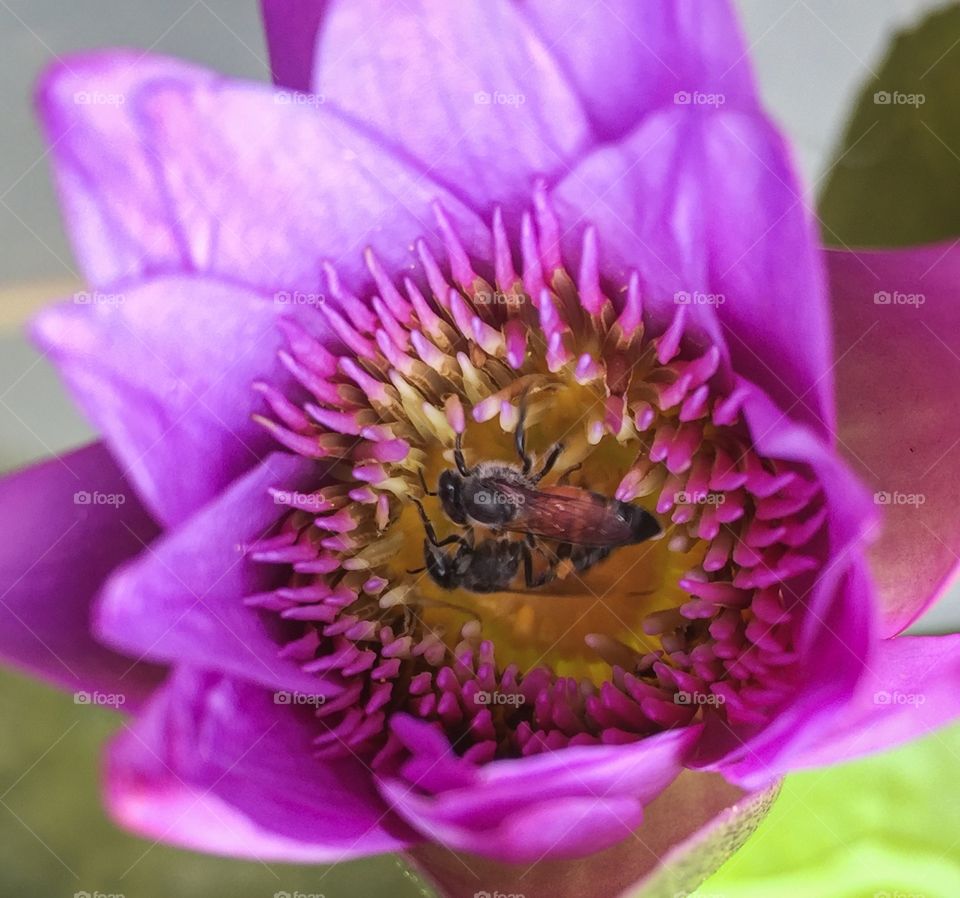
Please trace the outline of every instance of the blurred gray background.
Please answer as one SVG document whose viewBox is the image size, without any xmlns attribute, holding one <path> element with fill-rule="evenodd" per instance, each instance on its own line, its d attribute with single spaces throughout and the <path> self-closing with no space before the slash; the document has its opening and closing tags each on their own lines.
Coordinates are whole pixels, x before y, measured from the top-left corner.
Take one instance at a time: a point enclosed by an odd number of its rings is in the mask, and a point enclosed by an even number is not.
<svg viewBox="0 0 960 898">
<path fill-rule="evenodd" d="M 268 74 L 256 0 L 0 0 L 0 328 L 0 472 L 85 442 L 92 434 L 67 401 L 50 368 L 24 341 L 19 330 L 30 309 L 47 297 L 70 290 L 78 282 L 51 188 L 48 165 L 31 110 L 32 86 L 39 71 L 59 54 L 106 46 L 130 46 L 192 59 L 227 74 L 264 80 Z M 75 708 L 70 698 L 3 671 L 0 675 L 0 714 L 6 734 L 0 757 L 0 895 L 69 896 L 84 890 L 139 896 L 269 896 L 279 891 L 402 898 L 420 894 L 388 858 L 342 865 L 330 872 L 223 862 L 151 845 L 114 831 L 99 809 L 95 774 L 100 743 L 117 725 L 110 712 Z M 914 0 L 739 0 L 764 97 L 793 144 L 812 201 L 860 85 L 874 76 L 892 33 L 946 3 Z M 920 630 L 935 632 L 960 627 L 960 593 L 955 592 L 922 620 Z"/>
</svg>

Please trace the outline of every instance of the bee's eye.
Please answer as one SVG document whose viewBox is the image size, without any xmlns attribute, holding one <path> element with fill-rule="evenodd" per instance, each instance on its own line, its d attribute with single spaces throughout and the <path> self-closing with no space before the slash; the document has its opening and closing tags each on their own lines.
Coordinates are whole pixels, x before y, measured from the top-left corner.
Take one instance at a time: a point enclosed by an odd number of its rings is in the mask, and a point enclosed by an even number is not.
<svg viewBox="0 0 960 898">
<path fill-rule="evenodd" d="M 450 471 L 441 476 L 439 487 L 440 497 L 443 503 L 448 506 L 455 506 L 459 504 L 460 498 L 460 483 L 455 477 L 450 475 Z"/>
</svg>

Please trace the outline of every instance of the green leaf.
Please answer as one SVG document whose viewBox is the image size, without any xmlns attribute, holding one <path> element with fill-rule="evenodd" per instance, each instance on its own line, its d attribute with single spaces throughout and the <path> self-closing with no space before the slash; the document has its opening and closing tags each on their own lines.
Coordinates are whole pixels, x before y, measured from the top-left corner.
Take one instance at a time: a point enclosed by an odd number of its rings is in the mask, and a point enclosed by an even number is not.
<svg viewBox="0 0 960 898">
<path fill-rule="evenodd" d="M 951 898 L 960 894 L 960 807 L 956 799 L 955 772 L 960 750 L 960 725 L 937 732 L 897 750 L 857 762 L 788 776 L 778 801 L 745 846 L 693 895 L 705 898 L 791 898 L 800 894 L 825 898 L 888 898 L 912 896 Z"/>
<path fill-rule="evenodd" d="M 819 201 L 824 242 L 841 246 L 897 246 L 932 242 L 960 235 L 960 6 L 952 5 L 931 15 L 915 28 L 897 35 L 876 77 L 863 87 Z"/>
</svg>

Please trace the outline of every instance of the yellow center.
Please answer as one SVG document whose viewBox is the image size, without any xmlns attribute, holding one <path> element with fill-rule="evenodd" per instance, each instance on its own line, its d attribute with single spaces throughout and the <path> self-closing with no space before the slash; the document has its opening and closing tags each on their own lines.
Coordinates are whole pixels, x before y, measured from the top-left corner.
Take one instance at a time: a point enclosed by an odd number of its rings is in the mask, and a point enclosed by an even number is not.
<svg viewBox="0 0 960 898">
<path fill-rule="evenodd" d="M 515 590 L 485 594 L 441 588 L 426 572 L 411 576 L 407 572 L 424 566 L 424 528 L 413 505 L 404 509 L 395 525 L 404 536 L 388 566 L 390 582 L 412 581 L 422 626 L 441 635 L 452 649 L 460 640 L 460 628 L 474 616 L 482 623 L 482 636 L 496 644 L 499 668 L 515 663 L 523 673 L 537 666 L 549 666 L 557 675 L 591 679 L 598 685 L 609 678 L 609 665 L 585 642 L 589 634 L 603 634 L 642 654 L 661 648 L 658 637 L 644 634 L 643 621 L 651 612 L 677 608 L 690 597 L 677 583 L 684 573 L 701 563 L 706 546 L 699 541 L 684 553 L 670 550 L 671 524 L 662 518 L 665 533 L 658 539 L 615 549 L 607 558 L 580 572 L 558 566 L 556 579 L 538 588 L 525 589 L 522 575 L 515 580 Z M 585 437 L 585 422 L 602 414 L 604 399 L 595 387 L 579 385 L 571 379 L 557 389 L 531 399 L 527 428 L 527 450 L 541 460 L 556 442 L 564 443 L 564 451 L 544 484 L 555 483 L 565 471 L 580 462 L 581 467 L 569 476 L 569 483 L 611 497 L 640 452 L 647 449 L 635 433 L 614 437 L 608 433 L 592 446 Z M 468 417 L 468 425 L 462 441 L 468 466 L 485 460 L 518 464 L 513 433 L 502 430 L 498 417 L 479 425 Z M 453 451 L 439 447 L 429 450 L 423 476 L 432 490 L 443 470 L 454 467 Z M 424 497 L 424 505 L 439 537 L 462 531 L 446 517 L 438 498 Z M 634 501 L 653 513 L 656 496 L 648 496 Z M 554 547 L 547 546 L 544 553 L 555 560 Z M 540 568 L 548 562 L 539 557 Z"/>
</svg>

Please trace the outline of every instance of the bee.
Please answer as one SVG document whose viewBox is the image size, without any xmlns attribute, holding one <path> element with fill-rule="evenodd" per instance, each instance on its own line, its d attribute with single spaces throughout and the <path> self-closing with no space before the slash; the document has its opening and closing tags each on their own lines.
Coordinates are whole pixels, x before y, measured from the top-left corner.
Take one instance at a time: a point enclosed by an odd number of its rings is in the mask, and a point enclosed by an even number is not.
<svg viewBox="0 0 960 898">
<path fill-rule="evenodd" d="M 563 576 L 562 567 L 565 562 L 569 570 L 580 572 L 606 558 L 613 549 L 606 547 L 588 547 L 565 544 L 558 546 L 555 559 L 551 559 L 537 546 L 531 546 L 529 541 L 514 540 L 507 537 L 488 537 L 476 542 L 472 529 L 464 536 L 455 533 L 440 540 L 422 504 L 414 498 L 425 530 L 424 553 L 424 567 L 407 572 L 413 574 L 425 571 L 436 584 L 447 590 L 462 589 L 469 592 L 485 594 L 517 590 L 517 579 L 522 575 L 525 589 L 537 589 Z M 547 561 L 545 569 L 535 574 L 532 549 L 538 551 Z M 457 545 L 456 551 L 448 551 L 446 547 Z"/>
<path fill-rule="evenodd" d="M 555 443 L 538 470 L 534 472 L 534 459 L 527 450 L 525 429 L 526 407 L 521 399 L 519 419 L 515 434 L 515 447 L 521 463 L 517 465 L 503 462 L 482 462 L 471 468 L 466 463 L 462 447 L 462 435 L 457 433 L 454 455 L 456 468 L 442 471 L 435 492 L 431 492 L 421 477 L 425 494 L 439 497 L 445 513 L 453 522 L 462 526 L 480 525 L 495 532 L 506 531 L 555 540 L 559 544 L 612 549 L 645 541 L 658 535 L 662 531 L 655 517 L 641 507 L 582 488 L 565 484 L 564 480 L 574 469 L 567 470 L 557 484 L 541 487 L 540 483 L 552 470 L 563 450 L 563 443 Z"/>
</svg>

